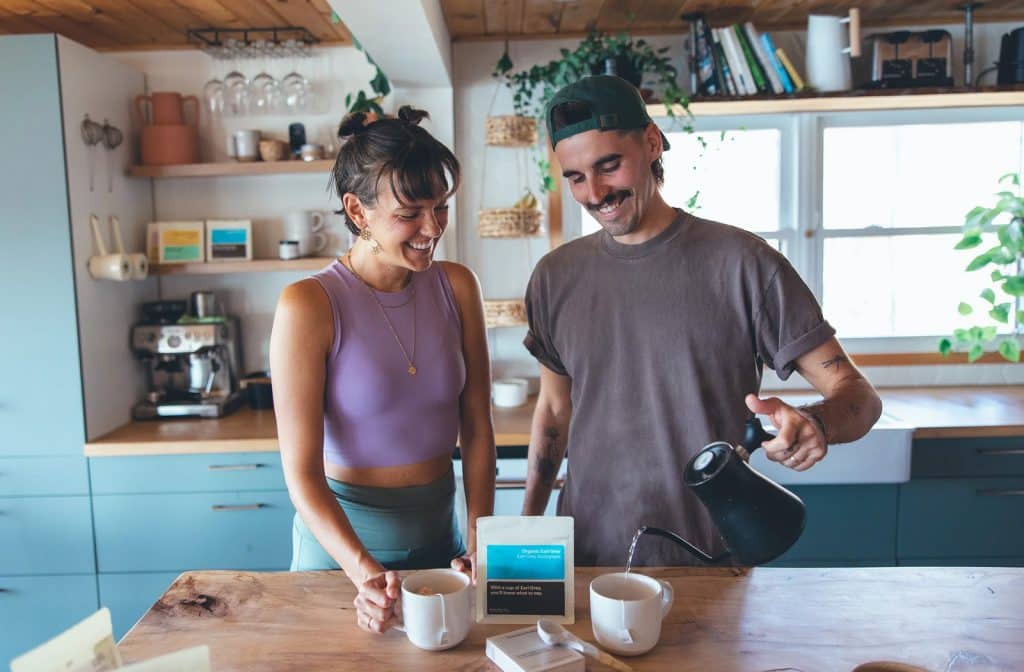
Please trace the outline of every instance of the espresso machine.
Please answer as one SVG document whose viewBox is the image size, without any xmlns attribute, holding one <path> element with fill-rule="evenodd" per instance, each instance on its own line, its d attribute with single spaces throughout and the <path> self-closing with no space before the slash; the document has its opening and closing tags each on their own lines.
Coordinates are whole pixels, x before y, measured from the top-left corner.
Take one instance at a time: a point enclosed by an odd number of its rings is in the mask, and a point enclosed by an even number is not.
<svg viewBox="0 0 1024 672">
<path fill-rule="evenodd" d="M 134 356 L 147 366 L 148 390 L 145 398 L 133 405 L 132 414 L 136 420 L 176 417 L 220 417 L 234 411 L 242 403 L 239 381 L 240 345 L 238 319 L 230 316 L 211 314 L 196 315 L 195 306 L 210 306 L 209 292 L 202 292 L 200 297 L 192 296 L 192 314 L 186 314 L 186 303 L 182 301 L 160 301 L 143 304 L 143 321 L 131 327 L 131 346 Z"/>
</svg>

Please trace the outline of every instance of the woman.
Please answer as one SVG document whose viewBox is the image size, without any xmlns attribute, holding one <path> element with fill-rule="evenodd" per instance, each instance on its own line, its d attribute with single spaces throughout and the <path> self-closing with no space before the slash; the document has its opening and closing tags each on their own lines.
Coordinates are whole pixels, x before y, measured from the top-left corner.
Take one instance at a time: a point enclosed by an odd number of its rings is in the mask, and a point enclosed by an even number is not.
<svg viewBox="0 0 1024 672">
<path fill-rule="evenodd" d="M 447 224 L 448 200 L 459 184 L 459 162 L 449 150 L 417 124 L 427 113 L 404 106 L 397 117 L 368 122 L 361 112 L 345 117 L 338 132 L 344 142 L 333 171 L 333 183 L 342 201 L 346 226 L 359 237 L 347 253 L 317 275 L 286 287 L 278 302 L 271 339 L 270 354 L 278 433 L 287 487 L 298 514 L 294 518 L 292 571 L 341 568 L 358 589 L 356 618 L 363 629 L 382 633 L 396 622 L 395 604 L 400 595 L 400 576 L 393 570 L 449 566 L 474 572 L 475 520 L 494 511 L 495 450 L 489 398 L 489 363 L 479 282 L 470 270 L 452 262 L 433 262 L 433 254 Z M 468 516 L 468 539 L 463 542 L 455 520 L 452 451 L 459 439 Z"/>
</svg>

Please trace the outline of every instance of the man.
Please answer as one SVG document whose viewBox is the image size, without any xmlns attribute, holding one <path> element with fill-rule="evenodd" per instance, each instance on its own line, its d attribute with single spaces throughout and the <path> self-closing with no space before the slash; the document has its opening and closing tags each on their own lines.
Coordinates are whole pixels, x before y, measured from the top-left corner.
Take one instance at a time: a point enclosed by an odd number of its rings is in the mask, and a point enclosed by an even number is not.
<svg viewBox="0 0 1024 672">
<path fill-rule="evenodd" d="M 546 112 L 549 138 L 574 198 L 596 218 L 603 230 L 558 247 L 543 258 L 532 274 L 526 296 L 529 330 L 524 343 L 541 364 L 541 386 L 532 426 L 524 515 L 542 514 L 562 459 L 569 452 L 568 475 L 558 503 L 559 514 L 575 516 L 577 565 L 623 565 L 635 529 L 647 524 L 673 530 L 713 555 L 725 549 L 703 505 L 683 484 L 685 464 L 707 444 L 718 439 L 739 444 L 746 419 L 755 413 L 769 416 L 779 436 L 763 445 L 768 457 L 800 472 L 824 458 L 829 443 L 850 442 L 864 435 L 881 415 L 881 403 L 874 389 L 849 360 L 809 289 L 783 256 L 757 236 L 737 228 L 704 220 L 668 206 L 659 190 L 663 177 L 661 155 L 669 143 L 648 115 L 638 91 L 620 77 L 588 77 L 557 92 Z M 785 379 L 796 370 L 824 396 L 821 402 L 797 409 L 776 398 L 758 398 L 763 364 Z M 635 562 L 640 565 L 680 565 L 696 563 L 683 549 L 659 539 L 646 539 L 639 544 Z"/>
</svg>

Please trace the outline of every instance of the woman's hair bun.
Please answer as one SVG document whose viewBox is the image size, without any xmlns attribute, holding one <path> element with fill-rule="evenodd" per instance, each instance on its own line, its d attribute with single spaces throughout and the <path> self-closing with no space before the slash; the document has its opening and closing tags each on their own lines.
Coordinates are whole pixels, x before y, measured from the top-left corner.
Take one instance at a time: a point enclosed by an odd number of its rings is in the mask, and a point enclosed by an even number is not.
<svg viewBox="0 0 1024 672">
<path fill-rule="evenodd" d="M 354 112 L 346 115 L 342 120 L 339 126 L 338 133 L 339 138 L 348 138 L 359 133 L 366 128 L 366 113 L 362 112 Z"/>
<path fill-rule="evenodd" d="M 409 105 L 403 105 L 398 112 L 398 118 L 407 124 L 415 126 L 419 125 L 420 121 L 425 118 L 429 118 L 429 114 L 423 110 L 417 109 Z"/>
</svg>

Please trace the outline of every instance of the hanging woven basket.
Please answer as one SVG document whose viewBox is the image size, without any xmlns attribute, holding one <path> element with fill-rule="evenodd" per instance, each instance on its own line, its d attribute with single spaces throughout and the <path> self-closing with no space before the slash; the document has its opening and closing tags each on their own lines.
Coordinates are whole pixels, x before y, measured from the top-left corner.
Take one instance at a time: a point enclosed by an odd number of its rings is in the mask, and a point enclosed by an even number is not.
<svg viewBox="0 0 1024 672">
<path fill-rule="evenodd" d="M 540 234 L 543 212 L 537 208 L 498 208 L 478 211 L 478 231 L 480 236 L 486 238 L 517 238 L 533 236 Z"/>
<path fill-rule="evenodd" d="M 487 328 L 498 327 L 506 327 L 526 325 L 527 321 L 525 302 L 521 299 L 498 300 L 490 299 L 484 301 L 484 310 L 485 324 Z"/>
<path fill-rule="evenodd" d="M 538 139 L 536 118 L 514 115 L 503 115 L 501 116 L 491 116 L 486 119 L 485 143 L 490 146 L 521 147 L 528 147 L 536 144 Z"/>
</svg>

